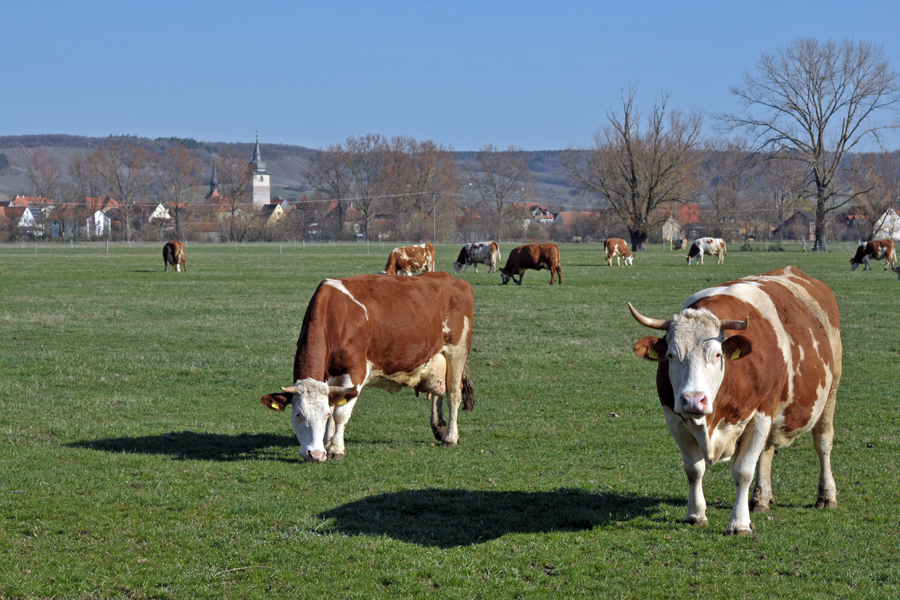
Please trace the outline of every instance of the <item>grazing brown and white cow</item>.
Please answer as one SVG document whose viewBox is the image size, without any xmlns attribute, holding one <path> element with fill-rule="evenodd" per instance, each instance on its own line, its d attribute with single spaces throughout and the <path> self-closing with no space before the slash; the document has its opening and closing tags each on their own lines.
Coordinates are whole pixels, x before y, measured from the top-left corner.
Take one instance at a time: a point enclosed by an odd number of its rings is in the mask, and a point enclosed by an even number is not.
<svg viewBox="0 0 900 600">
<path fill-rule="evenodd" d="M 746 534 L 752 532 L 749 491 L 756 467 L 756 485 L 752 499 L 754 512 L 767 512 L 774 501 L 771 484 L 771 466 L 775 448 L 788 445 L 803 432 L 811 430 L 820 465 L 817 507 L 836 508 L 836 489 L 830 466 L 836 398 L 842 370 L 842 350 L 838 308 L 833 293 L 825 284 L 802 273 L 795 267 L 788 267 L 757 276 L 746 277 L 703 290 L 688 298 L 681 312 L 667 321 L 642 316 L 629 304 L 632 315 L 644 326 L 667 331 L 665 338 L 645 337 L 634 343 L 634 352 L 639 357 L 658 362 L 656 384 L 666 423 L 680 450 L 690 489 L 685 522 L 706 525 L 706 504 L 701 486 L 706 464 L 735 459 L 731 471 L 737 493 L 726 534 Z"/>
<path fill-rule="evenodd" d="M 724 264 L 724 259 L 727 253 L 725 241 L 719 238 L 708 238 L 697 238 L 693 243 L 686 258 L 688 266 L 692 263 L 693 259 L 699 255 L 699 264 L 703 265 L 703 255 L 718 256 L 717 264 Z"/>
<path fill-rule="evenodd" d="M 551 273 L 550 285 L 554 283 L 554 277 L 558 274 L 560 286 L 562 282 L 561 278 L 560 251 L 556 243 L 547 243 L 545 244 L 533 244 L 520 246 L 512 250 L 509 255 L 505 266 L 499 270 L 504 286 L 511 278 L 517 285 L 521 285 L 524 271 L 529 269 L 534 270 L 550 269 Z M 520 276 L 518 281 L 514 280 L 516 275 Z"/>
<path fill-rule="evenodd" d="M 186 254 L 184 244 L 178 241 L 170 241 L 164 245 L 163 251 L 164 265 L 164 272 L 166 272 L 170 263 L 173 267 L 173 271 L 180 272 L 180 268 L 183 264 L 186 273 Z"/>
<path fill-rule="evenodd" d="M 632 265 L 633 261 L 633 256 L 625 241 L 620 238 L 608 238 L 605 243 L 605 257 L 610 267 L 613 258 L 616 258 L 617 266 L 621 266 L 620 262 L 620 258 L 624 258 L 626 267 Z"/>
<path fill-rule="evenodd" d="M 871 269 L 871 259 L 879 260 L 886 259 L 884 270 L 894 267 L 896 262 L 895 247 L 894 241 L 890 239 L 884 239 L 882 240 L 875 240 L 859 244 L 855 255 L 850 261 L 851 271 L 855 271 L 860 264 L 863 264 L 863 270 Z"/>
<path fill-rule="evenodd" d="M 676 238 L 672 240 L 672 250 L 683 250 L 687 248 L 687 238 Z"/>
<path fill-rule="evenodd" d="M 472 285 L 447 273 L 425 273 L 419 277 L 362 275 L 339 279 L 326 279 L 319 285 L 307 308 L 298 340 L 293 369 L 293 385 L 262 397 L 262 403 L 275 411 L 290 405 L 292 423 L 301 448 L 300 454 L 306 461 L 324 461 L 327 457 L 341 458 L 345 456 L 344 431 L 362 388 L 369 385 L 395 393 L 405 386 L 432 395 L 431 426 L 435 437 L 447 447 L 458 444 L 457 414 L 461 403 L 467 411 L 474 407 L 474 399 L 468 365 L 472 336 L 474 300 Z M 444 392 L 448 392 L 449 424 L 443 420 L 442 404 Z"/>
<path fill-rule="evenodd" d="M 424 244 L 398 247 L 393 250 L 390 255 L 385 268 L 380 274 L 399 274 L 403 272 L 410 276 L 416 273 L 434 271 L 435 253 L 435 249 L 431 244 L 425 243 Z"/>
<path fill-rule="evenodd" d="M 474 265 L 476 274 L 478 271 L 478 263 L 489 265 L 489 273 L 496 272 L 499 262 L 501 258 L 498 243 L 493 241 L 489 242 L 478 242 L 466 244 L 461 250 L 459 255 L 453 266 L 454 272 L 458 273 L 462 270 L 465 274 L 469 265 Z"/>
</svg>

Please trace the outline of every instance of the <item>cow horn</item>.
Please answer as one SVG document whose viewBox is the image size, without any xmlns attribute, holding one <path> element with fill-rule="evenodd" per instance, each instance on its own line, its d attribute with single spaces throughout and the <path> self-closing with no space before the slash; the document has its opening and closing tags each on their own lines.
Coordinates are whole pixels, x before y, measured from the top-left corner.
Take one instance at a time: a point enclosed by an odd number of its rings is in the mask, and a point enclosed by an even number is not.
<svg viewBox="0 0 900 600">
<path fill-rule="evenodd" d="M 746 316 L 743 321 L 739 320 L 724 320 L 720 322 L 720 330 L 742 330 L 746 329 L 749 325 L 749 316 Z"/>
<path fill-rule="evenodd" d="M 356 392 L 358 390 L 357 386 L 346 386 L 328 385 L 330 394 L 347 394 Z"/>
<path fill-rule="evenodd" d="M 296 394 L 297 392 L 297 387 L 295 386 L 292 386 L 288 387 L 281 387 L 281 390 L 285 393 Z"/>
<path fill-rule="evenodd" d="M 642 315 L 634 308 L 629 301 L 628 306 L 634 318 L 641 324 L 648 328 L 668 331 L 671 326 L 671 321 L 649 318 Z"/>
</svg>

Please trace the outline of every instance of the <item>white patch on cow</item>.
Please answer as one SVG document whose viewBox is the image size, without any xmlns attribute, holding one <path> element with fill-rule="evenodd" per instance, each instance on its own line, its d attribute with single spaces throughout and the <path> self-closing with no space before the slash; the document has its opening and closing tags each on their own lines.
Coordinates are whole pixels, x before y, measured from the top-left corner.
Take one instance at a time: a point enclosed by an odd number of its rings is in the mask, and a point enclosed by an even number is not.
<svg viewBox="0 0 900 600">
<path fill-rule="evenodd" d="M 362 308 L 365 314 L 366 320 L 368 320 L 368 313 L 366 307 L 355 298 L 350 292 L 343 284 L 340 280 L 334 279 L 325 279 L 324 284 L 332 287 L 340 291 L 345 294 L 354 302 Z"/>
</svg>

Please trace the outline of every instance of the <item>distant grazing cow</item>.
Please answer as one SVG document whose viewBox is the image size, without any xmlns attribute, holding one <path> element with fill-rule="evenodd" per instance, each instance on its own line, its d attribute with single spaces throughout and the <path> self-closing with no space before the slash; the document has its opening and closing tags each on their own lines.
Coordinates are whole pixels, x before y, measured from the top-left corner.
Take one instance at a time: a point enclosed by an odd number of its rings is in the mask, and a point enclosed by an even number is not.
<svg viewBox="0 0 900 600">
<path fill-rule="evenodd" d="M 496 272 L 500 259 L 500 254 L 498 242 L 491 241 L 489 242 L 479 242 L 466 244 L 461 250 L 459 255 L 453 266 L 454 272 L 458 273 L 462 270 L 465 274 L 469 265 L 474 265 L 476 274 L 478 271 L 478 263 L 489 265 L 489 273 Z"/>
<path fill-rule="evenodd" d="M 416 273 L 434 271 L 435 253 L 434 247 L 430 244 L 424 243 L 425 244 L 398 247 L 393 250 L 390 255 L 385 268 L 380 274 L 399 274 L 405 272 L 407 276 Z"/>
<path fill-rule="evenodd" d="M 687 242 L 686 238 L 677 238 L 672 240 L 672 250 L 683 250 L 687 248 Z"/>
<path fill-rule="evenodd" d="M 186 253 L 184 245 L 180 242 L 176 241 L 170 241 L 164 245 L 163 251 L 164 265 L 164 272 L 166 272 L 170 263 L 173 267 L 173 271 L 180 272 L 180 268 L 183 264 L 186 273 Z"/>
<path fill-rule="evenodd" d="M 473 329 L 474 299 L 472 285 L 443 272 L 412 277 L 383 275 L 361 275 L 340 279 L 326 279 L 319 285 L 308 306 L 302 325 L 294 361 L 292 385 L 260 399 L 265 406 L 280 411 L 290 404 L 292 422 L 304 460 L 317 462 L 345 456 L 344 431 L 362 387 L 369 385 L 395 393 L 405 386 L 432 396 L 431 425 L 435 437 L 447 447 L 458 444 L 457 414 L 461 403 L 468 411 L 474 407 L 474 399 L 468 365 Z M 448 392 L 449 425 L 443 419 L 442 404 L 444 392 Z"/>
<path fill-rule="evenodd" d="M 825 284 L 802 273 L 794 266 L 743 278 L 697 292 L 687 299 L 681 312 L 668 321 L 643 317 L 628 303 L 633 316 L 644 326 L 668 332 L 662 340 L 649 335 L 633 344 L 636 356 L 658 362 L 656 384 L 666 423 L 681 452 L 690 490 L 685 522 L 706 525 L 706 504 L 701 486 L 706 464 L 734 459 L 732 475 L 736 489 L 736 499 L 726 534 L 748 534 L 754 529 L 749 516 L 751 501 L 755 512 L 767 512 L 774 501 L 771 483 L 771 467 L 775 448 L 788 445 L 801 434 L 811 430 L 820 465 L 817 507 L 836 508 L 836 488 L 830 465 L 836 397 L 842 370 L 842 349 L 838 308 L 833 293 Z M 752 499 L 748 496 L 756 467 L 756 485 Z"/>
<path fill-rule="evenodd" d="M 699 255 L 699 264 L 703 265 L 703 255 L 718 256 L 717 264 L 724 264 L 724 259 L 726 255 L 726 243 L 721 238 L 712 238 L 711 237 L 695 239 L 686 258 L 688 266 L 692 263 L 693 259 Z"/>
<path fill-rule="evenodd" d="M 875 240 L 859 244 L 855 255 L 850 261 L 851 271 L 855 271 L 860 264 L 863 264 L 863 270 L 871 269 L 871 259 L 880 260 L 885 259 L 886 261 L 884 269 L 893 268 L 896 262 L 895 248 L 894 241 L 890 239 Z"/>
<path fill-rule="evenodd" d="M 560 253 L 558 246 L 554 243 L 532 244 L 518 247 L 510 252 L 505 267 L 499 269 L 504 286 L 511 278 L 517 285 L 521 285 L 523 275 L 525 270 L 538 270 L 549 269 L 551 273 L 550 285 L 554 284 L 554 276 L 559 275 L 559 283 L 562 284 L 561 276 Z M 514 280 L 516 275 L 520 276 L 518 281 Z"/>
<path fill-rule="evenodd" d="M 605 243 L 605 257 L 610 267 L 613 258 L 615 258 L 618 266 L 620 266 L 620 258 L 624 258 L 626 267 L 632 265 L 633 261 L 633 256 L 630 250 L 624 240 L 620 238 L 608 238 Z"/>
</svg>

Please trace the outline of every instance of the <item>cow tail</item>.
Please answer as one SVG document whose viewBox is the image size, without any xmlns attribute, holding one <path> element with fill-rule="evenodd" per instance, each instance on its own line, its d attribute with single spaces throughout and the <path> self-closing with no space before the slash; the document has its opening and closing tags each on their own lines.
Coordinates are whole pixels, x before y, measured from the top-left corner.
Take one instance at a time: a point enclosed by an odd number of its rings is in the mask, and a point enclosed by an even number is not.
<svg viewBox="0 0 900 600">
<path fill-rule="evenodd" d="M 470 368 L 467 360 L 463 370 L 462 383 L 462 390 L 463 410 L 473 410 L 475 403 L 475 397 Z"/>
</svg>

